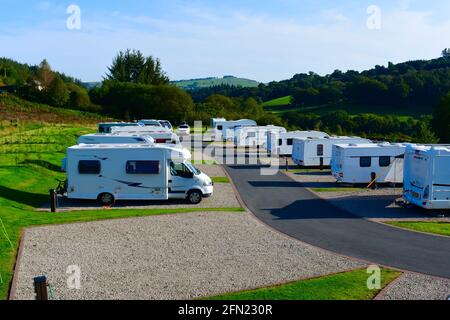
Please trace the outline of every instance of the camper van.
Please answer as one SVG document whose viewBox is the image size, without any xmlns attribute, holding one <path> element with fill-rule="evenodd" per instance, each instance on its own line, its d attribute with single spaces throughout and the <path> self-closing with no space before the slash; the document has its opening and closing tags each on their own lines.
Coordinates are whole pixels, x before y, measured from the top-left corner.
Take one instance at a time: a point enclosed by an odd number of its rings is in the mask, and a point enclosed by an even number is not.
<svg viewBox="0 0 450 320">
<path fill-rule="evenodd" d="M 372 141 L 357 137 L 353 137 L 331 136 L 333 137 L 315 138 L 295 138 L 293 145 L 292 159 L 294 163 L 300 166 L 312 167 L 317 166 L 330 166 L 332 151 L 332 146 L 335 144 L 339 144 L 360 143 L 365 144 L 372 143 Z"/>
<path fill-rule="evenodd" d="M 224 122 L 228 121 L 224 118 L 212 118 L 210 121 L 210 126 L 211 128 L 215 128 L 218 122 Z"/>
<path fill-rule="evenodd" d="M 154 143 L 154 139 L 150 136 L 140 135 L 128 135 L 106 134 L 102 134 L 96 133 L 98 134 L 89 134 L 81 136 L 77 141 L 77 144 L 131 144 L 135 143 L 146 144 L 152 145 Z"/>
<path fill-rule="evenodd" d="M 159 128 L 163 127 L 159 120 L 154 120 L 142 119 L 144 120 L 139 120 L 138 123 L 139 125 L 149 127 L 147 126 L 154 127 L 159 127 Z"/>
<path fill-rule="evenodd" d="M 221 140 L 233 140 L 234 129 L 238 127 L 255 126 L 257 126 L 257 123 L 255 121 L 246 119 L 240 119 L 242 120 L 230 121 L 216 121 L 214 127 L 212 127 L 212 133 L 213 137 L 216 141 Z"/>
<path fill-rule="evenodd" d="M 192 204 L 199 204 L 203 198 L 211 196 L 213 192 L 213 184 L 211 179 L 192 165 L 187 159 L 185 149 L 164 145 L 152 146 L 137 144 L 113 144 L 91 145 L 83 144 L 67 148 L 67 198 L 72 199 L 79 199 L 98 200 L 104 205 L 110 205 L 117 200 L 154 200 L 185 199 Z"/>
<path fill-rule="evenodd" d="M 286 132 L 285 128 L 274 126 L 255 126 L 253 127 L 240 127 L 235 129 L 234 136 L 234 142 L 235 146 L 242 147 L 266 147 L 267 139 L 269 133 L 275 134 L 279 135 Z"/>
<path fill-rule="evenodd" d="M 116 122 L 112 122 L 108 123 L 99 123 L 98 128 L 98 133 L 111 133 L 111 129 L 114 127 L 137 127 L 139 126 L 138 123 L 134 123 Z"/>
<path fill-rule="evenodd" d="M 121 135 L 125 134 L 132 135 L 144 135 L 152 137 L 156 143 L 168 143 L 179 144 L 180 142 L 179 138 L 177 135 L 166 128 L 162 127 L 148 126 L 143 127 L 140 126 L 136 127 L 115 127 L 111 128 L 111 134 Z"/>
<path fill-rule="evenodd" d="M 405 155 L 404 174 L 404 189 L 403 196 L 406 202 L 428 209 L 450 209 L 450 145 L 423 146 L 409 145 L 406 149 Z"/>
<path fill-rule="evenodd" d="M 331 163 L 332 173 L 338 183 L 354 183 L 352 184 L 377 182 L 378 183 L 403 183 L 403 172 L 404 156 L 406 144 L 392 144 L 388 143 L 374 144 L 351 144 L 341 144 L 333 145 L 332 150 L 332 158 Z"/>
<path fill-rule="evenodd" d="M 323 132 L 313 131 L 295 131 L 283 133 L 279 134 L 276 132 L 269 131 L 267 138 L 267 152 L 269 156 L 275 155 L 284 156 L 292 156 L 292 151 L 293 143 L 295 138 L 323 138 L 328 136 L 328 134 Z"/>
</svg>

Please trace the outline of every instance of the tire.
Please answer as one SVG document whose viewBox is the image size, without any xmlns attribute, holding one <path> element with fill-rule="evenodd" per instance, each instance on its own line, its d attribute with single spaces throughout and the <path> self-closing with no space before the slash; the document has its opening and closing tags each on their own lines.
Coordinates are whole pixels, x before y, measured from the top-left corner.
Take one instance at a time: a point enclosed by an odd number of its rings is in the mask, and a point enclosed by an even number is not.
<svg viewBox="0 0 450 320">
<path fill-rule="evenodd" d="M 98 196 L 98 199 L 102 205 L 106 206 L 110 206 L 114 204 L 115 200 L 114 196 L 112 194 L 108 193 L 103 193 Z"/>
<path fill-rule="evenodd" d="M 187 200 L 190 204 L 199 204 L 202 200 L 203 196 L 201 192 L 197 190 L 193 190 L 188 193 Z"/>
</svg>

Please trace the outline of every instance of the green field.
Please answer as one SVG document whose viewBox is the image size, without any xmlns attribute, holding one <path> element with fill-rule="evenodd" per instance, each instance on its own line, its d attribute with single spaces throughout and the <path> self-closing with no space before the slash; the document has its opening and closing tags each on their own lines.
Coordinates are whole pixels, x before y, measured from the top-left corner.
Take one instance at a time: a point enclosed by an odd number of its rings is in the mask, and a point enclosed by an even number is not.
<svg viewBox="0 0 450 320">
<path fill-rule="evenodd" d="M 172 84 L 183 89 L 188 90 L 192 90 L 211 87 L 221 85 L 227 85 L 239 87 L 257 87 L 260 83 L 256 81 L 242 78 L 235 77 L 231 77 L 215 78 L 209 78 L 195 79 L 187 80 L 173 81 Z"/>
<path fill-rule="evenodd" d="M 286 97 L 282 97 L 268 101 L 263 103 L 263 107 L 268 108 L 273 107 L 277 107 L 291 105 L 292 101 L 292 97 L 290 96 L 284 96 Z"/>
<path fill-rule="evenodd" d="M 374 299 L 381 290 L 371 290 L 367 288 L 367 280 L 369 276 L 365 270 L 358 270 L 347 272 L 313 279 L 303 280 L 277 286 L 221 295 L 209 298 L 211 300 L 370 300 Z M 382 289 L 402 274 L 400 272 L 387 269 L 382 269 L 381 276 Z"/>
<path fill-rule="evenodd" d="M 215 183 L 230 183 L 230 180 L 226 177 L 211 177 L 211 178 L 214 184 Z"/>
<path fill-rule="evenodd" d="M 450 222 L 387 222 L 387 224 L 398 227 L 409 229 L 415 231 L 423 232 L 428 233 L 446 236 L 450 236 Z"/>
</svg>

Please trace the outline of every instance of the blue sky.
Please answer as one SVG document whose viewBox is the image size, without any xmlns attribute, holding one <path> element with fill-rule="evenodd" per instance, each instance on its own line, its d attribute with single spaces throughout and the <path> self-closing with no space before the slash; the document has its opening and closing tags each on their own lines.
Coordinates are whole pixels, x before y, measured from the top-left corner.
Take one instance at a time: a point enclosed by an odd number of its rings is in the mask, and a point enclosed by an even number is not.
<svg viewBox="0 0 450 320">
<path fill-rule="evenodd" d="M 170 78 L 175 80 L 211 76 L 235 75 L 265 82 L 289 78 L 296 73 L 312 71 L 325 74 L 337 69 L 346 70 L 350 69 L 361 70 L 380 64 L 437 57 L 442 49 L 450 46 L 450 2 L 442 0 L 426 1 L 422 0 L 360 0 L 336 1 L 304 0 L 230 0 L 226 1 L 190 0 L 145 1 L 141 0 L 79 1 L 24 1 L 0 0 L 0 55 L 35 65 L 44 58 L 48 59 L 53 68 L 86 81 L 97 81 L 102 79 L 115 54 L 120 50 L 131 48 L 139 49 L 146 54 L 159 57 Z M 66 26 L 67 15 L 66 10 L 73 3 L 81 8 L 81 30 L 69 30 Z M 373 30 L 367 27 L 368 14 L 366 9 L 371 5 L 377 5 L 381 10 L 381 28 Z"/>
</svg>

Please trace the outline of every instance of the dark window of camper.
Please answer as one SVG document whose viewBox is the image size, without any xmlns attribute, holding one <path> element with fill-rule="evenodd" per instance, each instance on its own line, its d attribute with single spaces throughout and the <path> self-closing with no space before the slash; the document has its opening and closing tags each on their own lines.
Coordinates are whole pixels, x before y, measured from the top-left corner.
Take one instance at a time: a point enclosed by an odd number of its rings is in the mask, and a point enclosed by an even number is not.
<svg viewBox="0 0 450 320">
<path fill-rule="evenodd" d="M 372 159 L 371 157 L 361 157 L 360 160 L 360 167 L 365 167 L 363 168 L 371 167 Z"/>
<path fill-rule="evenodd" d="M 223 126 L 222 125 L 218 125 L 217 128 L 217 130 L 222 130 L 223 128 Z"/>
<path fill-rule="evenodd" d="M 101 170 L 101 165 L 100 161 L 96 160 L 80 160 L 78 164 L 79 174 L 100 174 Z"/>
<path fill-rule="evenodd" d="M 159 174 L 160 170 L 160 162 L 158 161 L 128 161 L 126 165 L 126 173 L 129 174 Z"/>
<path fill-rule="evenodd" d="M 279 139 L 278 141 L 278 145 L 281 146 L 282 144 L 282 139 Z"/>
<path fill-rule="evenodd" d="M 293 139 L 291 138 L 289 139 L 287 139 L 287 144 L 288 146 L 292 146 L 293 144 Z"/>
<path fill-rule="evenodd" d="M 318 146 L 317 144 L 317 156 L 323 156 L 324 154 L 324 146 L 323 144 L 319 144 Z"/>
<path fill-rule="evenodd" d="M 379 158 L 379 166 L 382 167 L 389 167 L 391 163 L 391 157 L 387 156 L 384 156 Z"/>
</svg>

